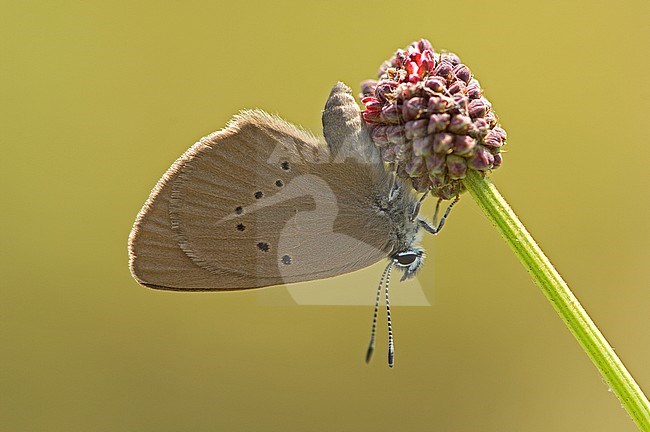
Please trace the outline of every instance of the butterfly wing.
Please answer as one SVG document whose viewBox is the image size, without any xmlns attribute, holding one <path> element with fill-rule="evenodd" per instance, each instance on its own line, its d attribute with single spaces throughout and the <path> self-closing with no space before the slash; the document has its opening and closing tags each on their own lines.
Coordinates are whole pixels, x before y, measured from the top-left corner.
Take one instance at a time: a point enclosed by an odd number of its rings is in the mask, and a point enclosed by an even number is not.
<svg viewBox="0 0 650 432">
<path fill-rule="evenodd" d="M 392 247 L 390 243 L 391 221 L 378 207 L 377 196 L 387 196 L 389 177 L 375 157 L 334 159 L 328 146 L 304 131 L 262 111 L 246 111 L 234 119 L 226 129 L 204 138 L 179 158 L 158 183 L 136 220 L 129 242 L 131 271 L 140 283 L 155 288 L 179 290 L 230 290 L 256 288 L 328 277 L 350 272 L 370 265 L 385 257 Z"/>
</svg>

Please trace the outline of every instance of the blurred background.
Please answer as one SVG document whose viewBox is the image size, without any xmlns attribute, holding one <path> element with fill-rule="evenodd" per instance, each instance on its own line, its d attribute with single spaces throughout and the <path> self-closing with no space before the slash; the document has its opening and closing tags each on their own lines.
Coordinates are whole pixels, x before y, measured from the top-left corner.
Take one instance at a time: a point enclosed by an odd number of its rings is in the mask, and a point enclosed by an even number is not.
<svg viewBox="0 0 650 432">
<path fill-rule="evenodd" d="M 299 306 L 289 300 L 262 302 L 259 293 L 171 293 L 144 289 L 131 278 L 127 266 L 127 237 L 136 214 L 161 174 L 195 140 L 222 127 L 240 108 L 263 108 L 320 134 L 320 113 L 332 84 L 341 79 L 356 90 L 397 49 L 425 36 L 439 49 L 455 51 L 479 79 L 509 135 L 504 166 L 491 177 L 561 273 L 646 392 L 650 392 L 650 272 L 650 206 L 647 189 L 650 182 L 650 85 L 647 79 L 650 5 L 647 1 L 580 1 L 516 2 L 498 0 L 487 2 L 343 2 L 217 2 L 211 1 L 7 2 L 0 17 L 0 128 L 1 154 L 0 431 L 330 431 L 334 430 L 547 431 L 632 431 L 636 428 L 558 316 L 468 194 L 457 207 L 441 235 L 423 240 L 431 255 L 419 278 L 431 307 L 396 307 L 393 313 L 397 354 L 395 369 L 385 363 L 386 334 L 381 320 L 376 359 L 368 366 L 363 362 L 373 310 L 366 306 Z M 307 289 L 377 284 L 382 263 L 358 273 L 301 285 Z M 263 295 L 289 298 L 286 287 L 266 289 Z"/>
</svg>

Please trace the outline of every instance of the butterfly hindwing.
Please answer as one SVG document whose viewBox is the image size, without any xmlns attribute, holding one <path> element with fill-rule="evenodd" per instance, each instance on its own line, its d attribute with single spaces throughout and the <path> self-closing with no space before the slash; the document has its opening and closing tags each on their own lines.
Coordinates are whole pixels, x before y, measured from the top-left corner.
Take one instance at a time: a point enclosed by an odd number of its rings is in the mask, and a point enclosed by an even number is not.
<svg viewBox="0 0 650 432">
<path fill-rule="evenodd" d="M 226 290 L 254 288 L 333 276 L 368 266 L 385 257 L 390 248 L 391 221 L 378 209 L 377 196 L 386 196 L 389 180 L 381 164 L 361 158 L 341 160 L 333 158 L 327 145 L 299 128 L 261 111 L 245 111 L 233 120 L 226 129 L 204 138 L 175 163 L 160 181 L 138 217 L 130 240 L 131 270 L 141 283 L 158 288 L 206 290 Z"/>
</svg>

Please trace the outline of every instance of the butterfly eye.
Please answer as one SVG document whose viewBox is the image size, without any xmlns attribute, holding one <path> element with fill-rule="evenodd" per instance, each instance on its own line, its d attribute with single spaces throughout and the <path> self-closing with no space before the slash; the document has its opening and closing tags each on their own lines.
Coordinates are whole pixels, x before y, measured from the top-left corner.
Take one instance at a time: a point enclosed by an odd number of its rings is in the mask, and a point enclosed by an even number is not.
<svg viewBox="0 0 650 432">
<path fill-rule="evenodd" d="M 411 252 L 408 252 L 397 255 L 395 258 L 397 262 L 398 265 L 403 266 L 409 266 L 416 260 L 418 255 L 415 253 Z"/>
</svg>

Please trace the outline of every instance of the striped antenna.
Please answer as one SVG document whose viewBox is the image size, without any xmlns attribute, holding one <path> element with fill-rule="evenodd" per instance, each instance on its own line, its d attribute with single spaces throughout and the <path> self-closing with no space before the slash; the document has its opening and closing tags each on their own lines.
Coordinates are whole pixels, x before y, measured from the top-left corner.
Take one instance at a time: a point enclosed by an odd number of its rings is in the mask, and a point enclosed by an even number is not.
<svg viewBox="0 0 650 432">
<path fill-rule="evenodd" d="M 394 365 L 394 345 L 392 328 L 390 307 L 389 298 L 389 291 L 390 277 L 394 261 L 392 261 L 387 268 L 388 271 L 386 276 L 385 291 L 385 296 L 387 316 L 388 334 L 388 364 L 391 369 Z"/>
<path fill-rule="evenodd" d="M 375 346 L 376 328 L 378 312 L 379 303 L 380 299 L 382 286 L 385 278 L 388 272 L 390 267 L 392 267 L 392 261 L 386 267 L 382 274 L 380 281 L 379 281 L 373 317 L 371 335 L 369 344 L 366 355 L 366 362 L 367 364 L 370 360 L 374 351 Z"/>
</svg>

